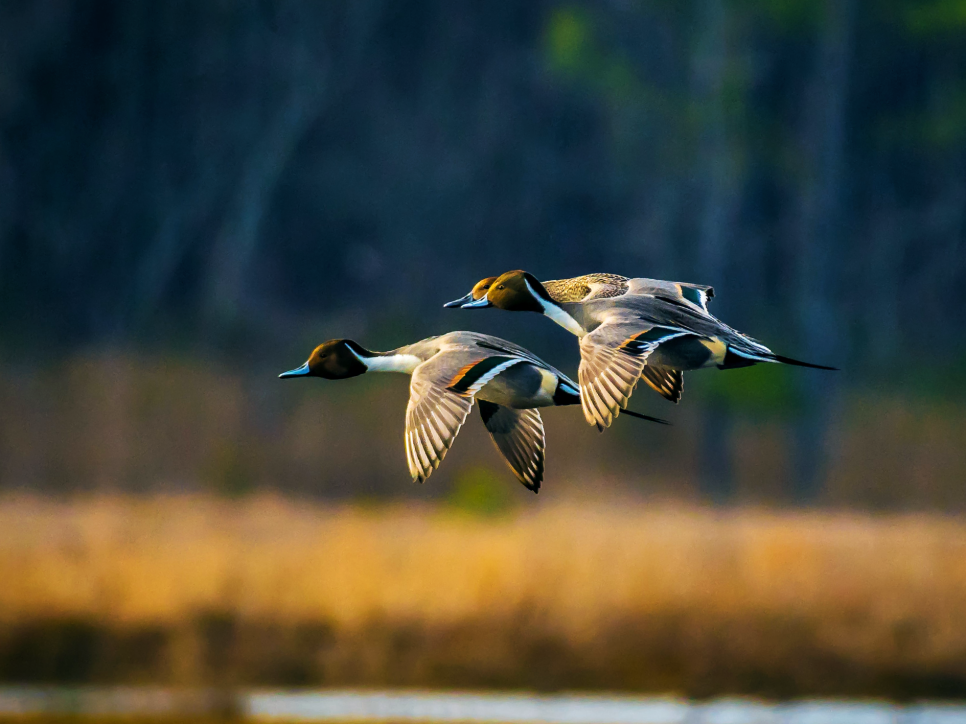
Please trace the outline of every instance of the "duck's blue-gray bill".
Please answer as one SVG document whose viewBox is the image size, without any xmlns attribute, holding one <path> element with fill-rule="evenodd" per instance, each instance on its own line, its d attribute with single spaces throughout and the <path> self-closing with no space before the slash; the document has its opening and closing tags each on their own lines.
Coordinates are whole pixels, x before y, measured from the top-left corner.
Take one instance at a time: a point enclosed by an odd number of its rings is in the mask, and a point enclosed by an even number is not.
<svg viewBox="0 0 966 724">
<path fill-rule="evenodd" d="M 468 302 L 473 300 L 472 293 L 470 293 L 459 299 L 443 304 L 444 308 L 457 308 Z"/>
<path fill-rule="evenodd" d="M 309 374 L 309 366 L 307 361 L 300 367 L 280 374 L 278 378 L 288 378 L 300 376 L 304 376 Z"/>
<path fill-rule="evenodd" d="M 480 299 L 475 301 L 471 301 L 461 305 L 461 309 L 479 308 L 483 308 L 492 306 L 491 302 L 490 302 L 486 296 Z"/>
</svg>

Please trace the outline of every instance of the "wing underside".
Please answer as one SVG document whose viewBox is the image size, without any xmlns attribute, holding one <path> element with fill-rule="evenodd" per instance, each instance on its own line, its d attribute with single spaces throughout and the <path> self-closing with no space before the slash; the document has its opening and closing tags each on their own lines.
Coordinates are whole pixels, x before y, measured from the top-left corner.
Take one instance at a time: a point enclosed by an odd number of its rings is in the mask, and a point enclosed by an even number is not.
<svg viewBox="0 0 966 724">
<path fill-rule="evenodd" d="M 582 407 L 587 421 L 602 430 L 610 425 L 627 403 L 639 379 L 647 372 L 645 379 L 652 386 L 656 384 L 667 389 L 667 395 L 680 394 L 682 376 L 671 373 L 651 372 L 646 365 L 648 357 L 661 343 L 688 333 L 681 330 L 643 324 L 639 320 L 604 324 L 581 339 L 581 360 L 579 371 Z"/>
<path fill-rule="evenodd" d="M 481 400 L 478 402 L 482 419 L 496 446 L 516 476 L 524 486 L 536 493 L 539 489 L 543 478 L 545 455 L 545 435 L 541 416 L 536 409 L 514 409 Z"/>
</svg>

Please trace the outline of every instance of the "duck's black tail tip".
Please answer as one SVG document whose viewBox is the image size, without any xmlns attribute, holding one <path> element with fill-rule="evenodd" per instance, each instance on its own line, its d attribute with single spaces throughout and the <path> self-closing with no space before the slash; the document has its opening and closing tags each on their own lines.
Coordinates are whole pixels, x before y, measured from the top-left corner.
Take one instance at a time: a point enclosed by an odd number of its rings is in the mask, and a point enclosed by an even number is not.
<svg viewBox="0 0 966 724">
<path fill-rule="evenodd" d="M 775 361 L 780 363 L 808 368 L 825 370 L 830 371 L 839 371 L 839 368 L 815 364 L 797 360 L 779 355 L 773 353 L 772 357 Z"/>
<path fill-rule="evenodd" d="M 663 419 L 650 416 L 640 413 L 635 412 L 627 409 L 622 409 L 623 414 L 626 414 L 636 418 L 654 422 L 665 425 L 672 425 L 669 421 Z"/>
</svg>

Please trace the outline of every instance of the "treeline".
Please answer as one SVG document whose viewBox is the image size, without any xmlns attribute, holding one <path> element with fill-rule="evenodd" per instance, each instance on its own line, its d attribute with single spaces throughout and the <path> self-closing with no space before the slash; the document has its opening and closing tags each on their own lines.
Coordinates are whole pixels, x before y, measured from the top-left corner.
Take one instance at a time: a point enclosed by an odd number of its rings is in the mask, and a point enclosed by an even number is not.
<svg viewBox="0 0 966 724">
<path fill-rule="evenodd" d="M 522 265 L 547 278 L 598 269 L 703 281 L 720 288 L 716 306 L 744 323 L 801 333 L 819 357 L 891 360 L 910 346 L 931 345 L 930 361 L 961 344 L 966 267 L 963 243 L 966 133 L 966 18 L 960 1 L 655 0 L 647 3 L 295 2 L 275 0 L 229 3 L 47 0 L 3 4 L 0 14 L 3 80 L 0 90 L 0 267 L 3 333 L 9 344 L 29 338 L 89 342 L 198 328 L 199 315 L 216 328 L 239 317 L 254 322 L 354 310 L 376 322 L 392 314 L 437 315 L 439 302 L 484 274 Z"/>
</svg>

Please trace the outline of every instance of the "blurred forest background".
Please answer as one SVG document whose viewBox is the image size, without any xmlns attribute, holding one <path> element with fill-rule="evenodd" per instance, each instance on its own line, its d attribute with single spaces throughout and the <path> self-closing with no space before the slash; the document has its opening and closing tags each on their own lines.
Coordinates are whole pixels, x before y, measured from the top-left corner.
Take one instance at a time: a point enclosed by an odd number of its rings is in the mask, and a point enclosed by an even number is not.
<svg viewBox="0 0 966 724">
<path fill-rule="evenodd" d="M 670 430 L 623 419 L 605 435 L 592 434 L 574 409 L 548 412 L 548 495 L 577 488 L 717 501 L 953 510 L 966 509 L 966 344 L 966 3 L 961 0 L 684 0 L 496 3 L 444 0 L 261 1 L 6 0 L 0 6 L 0 484 L 7 491 L 208 491 L 235 495 L 266 490 L 336 498 L 437 497 L 494 485 L 524 498 L 473 420 L 434 479 L 422 487 L 409 485 L 401 435 L 407 384 L 391 376 L 340 383 L 278 382 L 275 375 L 302 362 L 315 343 L 346 336 L 377 350 L 455 329 L 485 330 L 524 344 L 569 372 L 575 371 L 578 353 L 572 336 L 537 316 L 442 310 L 481 277 L 521 267 L 546 280 L 597 271 L 713 284 L 713 312 L 785 354 L 844 368 L 839 374 L 769 368 L 690 374 L 680 409 L 639 388 L 631 406 L 675 420 Z"/>
</svg>

